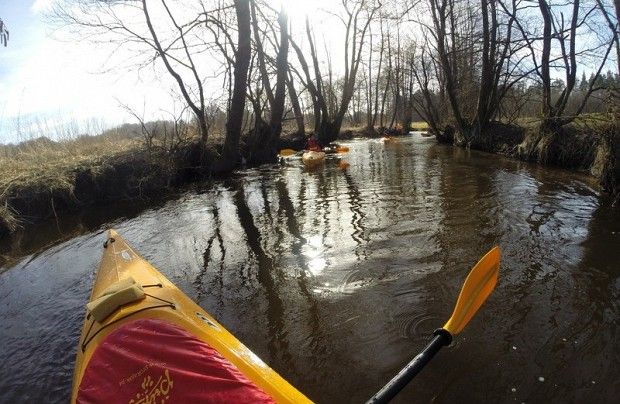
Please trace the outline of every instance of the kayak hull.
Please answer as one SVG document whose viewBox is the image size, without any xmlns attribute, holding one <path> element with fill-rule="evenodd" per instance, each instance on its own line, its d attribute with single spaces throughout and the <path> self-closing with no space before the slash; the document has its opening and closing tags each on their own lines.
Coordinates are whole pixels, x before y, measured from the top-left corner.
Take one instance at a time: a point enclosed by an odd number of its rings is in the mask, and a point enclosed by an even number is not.
<svg viewBox="0 0 620 404">
<path fill-rule="evenodd" d="M 316 167 L 324 163 L 325 159 L 325 152 L 309 151 L 308 152 L 304 152 L 302 156 L 302 160 L 305 166 L 308 167 Z"/>
<path fill-rule="evenodd" d="M 121 306 L 100 323 L 87 315 L 84 322 L 78 347 L 75 367 L 71 403 L 77 402 L 83 379 L 98 348 L 110 340 L 123 329 L 128 329 L 137 321 L 158 321 L 165 325 L 167 335 L 171 334 L 169 330 L 179 329 L 195 339 L 195 344 L 203 343 L 204 346 L 212 348 L 243 375 L 276 402 L 289 403 L 299 403 L 310 402 L 306 397 L 275 372 L 239 341 L 211 316 L 189 298 L 171 282 L 138 254 L 115 232 L 115 231 L 110 230 L 106 241 L 103 255 L 90 298 L 91 302 L 102 295 L 106 289 L 120 281 L 133 278 L 137 284 L 142 285 L 146 294 L 144 299 Z M 126 339 L 125 345 L 129 345 L 134 340 Z M 174 344 L 165 345 L 174 348 Z"/>
</svg>

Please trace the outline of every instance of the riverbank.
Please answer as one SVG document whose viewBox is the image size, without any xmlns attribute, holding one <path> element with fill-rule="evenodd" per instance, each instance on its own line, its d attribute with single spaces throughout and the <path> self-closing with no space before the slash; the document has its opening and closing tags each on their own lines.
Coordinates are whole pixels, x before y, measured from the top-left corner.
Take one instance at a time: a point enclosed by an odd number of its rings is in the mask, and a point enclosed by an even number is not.
<svg viewBox="0 0 620 404">
<path fill-rule="evenodd" d="M 434 134 L 438 142 L 497 154 L 546 166 L 553 166 L 586 173 L 597 179 L 602 189 L 611 195 L 616 205 L 620 199 L 620 127 L 617 121 L 610 119 L 593 119 L 581 118 L 552 132 L 541 131 L 539 123 L 534 121 L 527 122 L 522 125 L 511 125 L 493 121 L 487 129 L 487 135 L 483 140 L 465 145 L 460 143 L 453 127 L 447 126 L 443 132 Z"/>
<path fill-rule="evenodd" d="M 0 146 L 0 240 L 18 230 L 64 213 L 78 212 L 90 206 L 106 206 L 121 202 L 160 199 L 177 191 L 182 185 L 228 175 L 212 168 L 219 155 L 218 151 L 223 140 L 221 136 L 214 135 L 204 148 L 195 136 L 188 134 L 182 137 L 156 137 L 147 139 L 137 134 L 112 130 L 97 136 L 85 136 L 63 141 L 55 141 L 42 137 L 17 144 Z M 280 142 L 281 148 L 303 148 L 305 139 L 293 136 L 284 136 Z"/>
<path fill-rule="evenodd" d="M 88 206 L 108 204 L 113 202 L 148 198 L 159 195 L 197 177 L 201 169 L 201 154 L 197 142 L 189 141 L 176 144 L 174 148 L 157 147 L 156 143 L 147 148 L 141 138 L 107 136 L 82 137 L 72 140 L 56 142 L 46 138 L 40 138 L 14 145 L 0 146 L 0 238 L 5 237 L 17 229 L 66 212 L 74 212 Z"/>
</svg>

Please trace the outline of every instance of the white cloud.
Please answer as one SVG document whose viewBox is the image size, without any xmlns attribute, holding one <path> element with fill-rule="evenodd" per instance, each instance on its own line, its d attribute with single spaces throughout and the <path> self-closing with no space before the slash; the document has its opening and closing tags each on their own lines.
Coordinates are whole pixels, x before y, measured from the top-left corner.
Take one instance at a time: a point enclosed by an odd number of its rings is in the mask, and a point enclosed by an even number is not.
<svg viewBox="0 0 620 404">
<path fill-rule="evenodd" d="M 50 9 L 53 4 L 55 0 L 35 0 L 31 7 L 31 11 L 35 13 L 37 13 L 44 12 Z"/>
</svg>

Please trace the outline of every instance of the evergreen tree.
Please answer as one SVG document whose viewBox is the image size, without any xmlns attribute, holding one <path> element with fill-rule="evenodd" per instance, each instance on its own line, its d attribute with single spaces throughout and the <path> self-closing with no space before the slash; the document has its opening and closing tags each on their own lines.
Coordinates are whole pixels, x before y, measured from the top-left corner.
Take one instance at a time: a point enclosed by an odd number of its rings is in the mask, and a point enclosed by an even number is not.
<svg viewBox="0 0 620 404">
<path fill-rule="evenodd" d="M 604 86 L 608 89 L 610 89 L 614 87 L 615 81 L 614 73 L 610 70 L 608 70 L 608 71 L 604 77 L 603 83 L 604 81 Z"/>
<path fill-rule="evenodd" d="M 583 92 L 587 91 L 587 90 L 589 83 L 588 79 L 586 78 L 585 71 L 584 73 L 583 71 L 581 80 L 579 84 L 579 91 Z"/>
</svg>

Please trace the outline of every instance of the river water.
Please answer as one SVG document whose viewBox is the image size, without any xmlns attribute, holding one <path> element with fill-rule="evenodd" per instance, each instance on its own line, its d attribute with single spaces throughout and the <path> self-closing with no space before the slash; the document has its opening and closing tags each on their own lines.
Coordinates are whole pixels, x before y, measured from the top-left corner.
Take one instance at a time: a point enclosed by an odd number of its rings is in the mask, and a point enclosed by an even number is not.
<svg viewBox="0 0 620 404">
<path fill-rule="evenodd" d="M 451 313 L 462 282 L 472 265 L 490 248 L 499 243 L 503 253 L 498 286 L 479 313 L 449 347 L 445 348 L 398 397 L 399 402 L 583 402 L 612 403 L 620 397 L 620 217 L 589 177 L 510 160 L 497 156 L 438 145 L 417 133 L 391 144 L 365 140 L 349 142 L 348 170 L 339 170 L 335 156 L 318 170 L 306 171 L 298 159 L 288 159 L 284 165 L 241 171 L 232 178 L 194 189 L 147 209 L 123 206 L 45 224 L 10 245 L 1 246 L 5 263 L 0 272 L 0 402 L 66 402 L 69 398 L 76 343 L 107 228 L 115 227 L 127 241 L 251 349 L 313 400 L 326 403 L 361 402 L 369 397 L 423 347 L 435 328 L 442 326 Z"/>
</svg>

